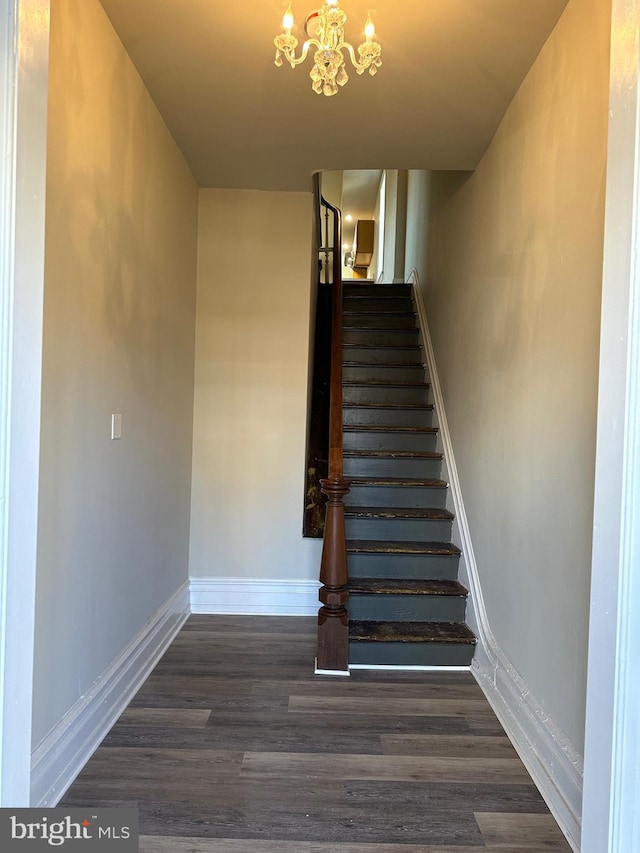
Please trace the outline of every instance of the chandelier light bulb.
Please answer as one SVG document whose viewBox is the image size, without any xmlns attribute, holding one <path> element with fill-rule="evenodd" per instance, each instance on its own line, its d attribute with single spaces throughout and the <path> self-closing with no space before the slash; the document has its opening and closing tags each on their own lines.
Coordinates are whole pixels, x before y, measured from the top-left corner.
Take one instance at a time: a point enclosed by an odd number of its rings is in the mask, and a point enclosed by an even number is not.
<svg viewBox="0 0 640 853">
<path fill-rule="evenodd" d="M 375 26 L 370 13 L 369 12 L 365 27 L 365 34 L 367 42 L 370 42 L 375 36 Z"/>
<path fill-rule="evenodd" d="M 283 17 L 283 22 L 282 20 L 283 28 L 289 36 L 290 35 L 294 23 L 294 19 L 291 5 L 289 5 Z"/>
<path fill-rule="evenodd" d="M 348 17 L 340 7 L 337 0 L 326 0 L 323 6 L 307 15 L 304 28 L 308 37 L 302 46 L 300 55 L 296 56 L 298 40 L 292 33 L 294 19 L 290 4 L 283 17 L 283 32 L 273 40 L 276 48 L 275 65 L 282 66 L 285 59 L 293 69 L 306 60 L 311 48 L 314 48 L 314 64 L 310 72 L 312 88 L 316 93 L 331 96 L 337 93 L 339 87 L 344 86 L 348 80 L 346 68 L 346 54 L 359 76 L 368 70 L 371 76 L 375 75 L 381 66 L 381 46 L 375 39 L 375 27 L 370 12 L 365 25 L 365 41 L 356 50 L 345 38 L 344 27 Z"/>
</svg>

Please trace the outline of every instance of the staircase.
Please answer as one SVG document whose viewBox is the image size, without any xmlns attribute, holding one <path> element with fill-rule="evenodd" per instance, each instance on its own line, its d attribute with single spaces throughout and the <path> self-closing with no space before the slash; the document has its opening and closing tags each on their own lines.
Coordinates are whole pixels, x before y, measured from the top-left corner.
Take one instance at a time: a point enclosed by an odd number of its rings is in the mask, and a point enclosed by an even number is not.
<svg viewBox="0 0 640 853">
<path fill-rule="evenodd" d="M 451 541 L 453 515 L 446 507 L 448 485 L 441 477 L 442 455 L 436 449 L 438 429 L 433 423 L 434 410 L 409 284 L 345 283 L 343 302 L 343 364 L 344 474 L 351 482 L 351 492 L 344 498 L 349 576 L 349 665 L 442 666 L 465 666 L 471 663 L 476 638 L 464 622 L 468 590 L 457 580 L 460 551 Z"/>
</svg>

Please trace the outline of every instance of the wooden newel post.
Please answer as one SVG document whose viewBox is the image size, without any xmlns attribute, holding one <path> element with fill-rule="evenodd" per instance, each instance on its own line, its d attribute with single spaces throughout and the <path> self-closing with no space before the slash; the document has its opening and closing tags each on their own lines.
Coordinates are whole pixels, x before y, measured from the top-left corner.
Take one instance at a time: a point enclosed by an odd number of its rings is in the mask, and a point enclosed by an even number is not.
<svg viewBox="0 0 640 853">
<path fill-rule="evenodd" d="M 317 670 L 348 672 L 349 647 L 347 603 L 348 597 L 347 585 L 348 581 L 344 507 L 343 499 L 350 489 L 350 482 L 343 478 L 321 480 L 322 491 L 328 497 L 320 576 L 320 581 L 323 585 L 319 592 L 319 599 L 323 605 L 319 610 L 318 619 Z"/>
</svg>

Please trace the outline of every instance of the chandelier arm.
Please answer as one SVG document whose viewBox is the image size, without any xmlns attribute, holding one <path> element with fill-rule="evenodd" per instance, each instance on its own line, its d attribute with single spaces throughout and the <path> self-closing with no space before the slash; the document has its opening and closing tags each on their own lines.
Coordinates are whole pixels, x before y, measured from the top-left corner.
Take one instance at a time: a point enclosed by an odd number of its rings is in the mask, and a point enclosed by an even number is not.
<svg viewBox="0 0 640 853">
<path fill-rule="evenodd" d="M 312 45 L 314 45 L 319 48 L 320 44 L 317 40 L 313 39 L 309 39 L 303 43 L 301 50 L 301 55 L 297 58 L 294 56 L 286 56 L 292 68 L 304 62 L 308 55 L 309 50 Z"/>
<path fill-rule="evenodd" d="M 350 43 L 343 42 L 340 49 L 347 49 L 351 60 L 352 64 L 356 70 L 366 70 L 369 64 L 360 63 L 356 57 L 355 51 L 353 47 Z"/>
</svg>

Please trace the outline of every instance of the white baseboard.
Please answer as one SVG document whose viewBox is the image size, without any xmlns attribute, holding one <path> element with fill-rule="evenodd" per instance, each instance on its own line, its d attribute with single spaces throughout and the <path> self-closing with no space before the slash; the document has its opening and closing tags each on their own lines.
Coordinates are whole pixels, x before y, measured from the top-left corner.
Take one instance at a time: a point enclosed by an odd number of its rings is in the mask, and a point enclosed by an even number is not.
<svg viewBox="0 0 640 853">
<path fill-rule="evenodd" d="M 145 625 L 84 696 L 80 698 L 34 751 L 32 757 L 31 804 L 35 807 L 55 807 L 107 733 L 130 702 L 184 624 L 189 615 L 189 586 L 186 582 Z"/>
<path fill-rule="evenodd" d="M 486 641 L 478 647 L 471 670 L 488 699 L 501 723 L 572 848 L 577 853 L 580 849 L 583 776 L 583 761 L 564 734 L 543 710 L 524 681 L 498 646 L 492 636 L 490 646 Z"/>
<path fill-rule="evenodd" d="M 471 669 L 546 802 L 573 849 L 580 850 L 582 787 L 582 760 L 564 734 L 542 709 L 527 685 L 498 644 L 491 630 L 485 605 L 449 429 L 438 375 L 436 362 L 417 271 L 413 269 L 410 279 L 413 285 L 414 296 L 431 384 L 456 520 L 456 527 L 465 577 L 469 587 L 471 612 L 469 622 L 477 637 L 478 642 Z"/>
<path fill-rule="evenodd" d="M 314 675 L 324 675 L 338 677 L 350 677 L 350 671 L 351 667 L 344 671 L 338 670 L 331 670 L 319 669 L 317 665 L 317 658 L 316 656 L 314 667 Z"/>
<path fill-rule="evenodd" d="M 386 665 L 364 664 L 350 664 L 348 669 L 353 670 L 393 671 L 394 672 L 435 672 L 439 673 L 446 672 L 470 672 L 470 666 L 448 666 L 426 665 Z"/>
<path fill-rule="evenodd" d="M 191 578 L 191 611 L 195 614 L 273 615 L 316 615 L 320 606 L 318 599 L 318 592 L 320 585 L 318 581 L 300 581 L 281 579 L 231 578 L 214 577 L 210 578 Z"/>
</svg>

